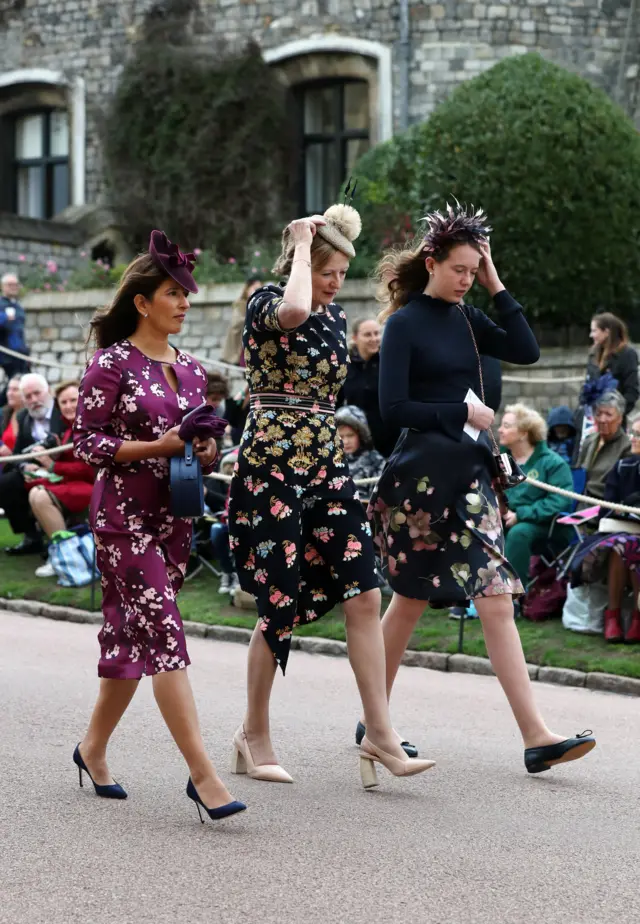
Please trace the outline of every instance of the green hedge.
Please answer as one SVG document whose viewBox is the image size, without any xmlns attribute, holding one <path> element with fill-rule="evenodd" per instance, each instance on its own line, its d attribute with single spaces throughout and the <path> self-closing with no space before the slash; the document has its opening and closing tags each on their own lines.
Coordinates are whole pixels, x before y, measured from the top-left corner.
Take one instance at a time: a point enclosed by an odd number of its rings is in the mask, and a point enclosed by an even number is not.
<svg viewBox="0 0 640 924">
<path fill-rule="evenodd" d="M 420 228 L 419 218 L 434 207 L 441 207 L 453 197 L 486 209 L 493 227 L 492 246 L 496 263 L 505 283 L 527 308 L 529 315 L 545 325 L 562 326 L 586 322 L 599 305 L 630 318 L 638 305 L 637 284 L 638 244 L 640 228 L 640 138 L 632 122 L 610 98 L 587 81 L 533 54 L 506 59 L 484 74 L 459 86 L 427 121 L 369 151 L 356 166 L 364 231 L 359 245 L 363 257 L 372 262 L 383 247 L 401 241 Z M 472 294 L 475 304 L 486 304 L 487 299 L 479 289 Z"/>
</svg>

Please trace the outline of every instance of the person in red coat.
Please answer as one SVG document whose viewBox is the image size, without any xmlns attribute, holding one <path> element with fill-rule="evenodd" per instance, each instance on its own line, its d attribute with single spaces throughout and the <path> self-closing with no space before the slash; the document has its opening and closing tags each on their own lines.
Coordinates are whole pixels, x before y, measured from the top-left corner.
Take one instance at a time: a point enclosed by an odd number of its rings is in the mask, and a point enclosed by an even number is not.
<svg viewBox="0 0 640 924">
<path fill-rule="evenodd" d="M 25 469 L 25 481 L 29 491 L 29 503 L 34 516 L 49 539 L 55 541 L 59 533 L 64 536 L 69 515 L 81 514 L 89 508 L 96 473 L 93 467 L 75 458 L 72 448 L 54 457 L 42 456 Z M 75 418 L 79 393 L 78 382 L 64 382 L 56 388 L 55 399 L 66 425 L 61 441 L 63 445 L 72 442 L 72 426 Z M 52 565 L 48 562 L 35 570 L 38 577 L 48 577 L 54 574 Z"/>
</svg>

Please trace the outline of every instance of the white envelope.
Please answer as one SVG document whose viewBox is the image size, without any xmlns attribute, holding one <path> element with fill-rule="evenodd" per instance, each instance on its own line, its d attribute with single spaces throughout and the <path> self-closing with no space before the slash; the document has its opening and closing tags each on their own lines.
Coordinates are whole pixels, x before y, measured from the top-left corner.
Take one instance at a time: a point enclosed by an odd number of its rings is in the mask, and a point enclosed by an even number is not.
<svg viewBox="0 0 640 924">
<path fill-rule="evenodd" d="M 462 430 L 475 441 L 477 441 L 481 431 L 473 426 L 468 422 L 466 422 Z M 483 404 L 482 400 L 474 393 L 472 389 L 469 389 L 465 397 L 464 402 L 468 404 L 479 405 Z"/>
</svg>

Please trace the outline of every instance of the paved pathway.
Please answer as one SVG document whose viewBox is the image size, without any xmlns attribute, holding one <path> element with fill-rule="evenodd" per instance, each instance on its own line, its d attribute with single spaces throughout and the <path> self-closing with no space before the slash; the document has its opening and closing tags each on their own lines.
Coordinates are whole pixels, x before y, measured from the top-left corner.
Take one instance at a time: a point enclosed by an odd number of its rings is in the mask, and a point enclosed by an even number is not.
<svg viewBox="0 0 640 924">
<path fill-rule="evenodd" d="M 541 684 L 535 690 L 551 724 L 571 734 L 590 726 L 597 729 L 600 747 L 582 761 L 533 778 L 523 772 L 521 747 L 497 683 L 493 678 L 402 668 L 393 710 L 398 727 L 438 761 L 438 768 L 412 781 L 398 781 L 386 774 L 378 792 L 361 790 L 353 731 L 359 703 L 347 661 L 293 652 L 287 679 L 278 678 L 274 700 L 274 735 L 282 762 L 298 780 L 294 786 L 268 785 L 228 774 L 229 741 L 242 713 L 246 647 L 191 638 L 192 676 L 208 744 L 234 794 L 248 802 L 250 811 L 231 821 L 202 825 L 184 793 L 186 772 L 153 703 L 150 683 L 143 684 L 113 743 L 110 765 L 131 796 L 123 803 L 109 803 L 80 788 L 70 755 L 85 725 L 95 694 L 96 628 L 1 613 L 0 620 L 0 918 L 1 924 L 201 924 L 467 924 L 587 924 L 640 921 L 640 704 L 637 699 Z"/>
</svg>

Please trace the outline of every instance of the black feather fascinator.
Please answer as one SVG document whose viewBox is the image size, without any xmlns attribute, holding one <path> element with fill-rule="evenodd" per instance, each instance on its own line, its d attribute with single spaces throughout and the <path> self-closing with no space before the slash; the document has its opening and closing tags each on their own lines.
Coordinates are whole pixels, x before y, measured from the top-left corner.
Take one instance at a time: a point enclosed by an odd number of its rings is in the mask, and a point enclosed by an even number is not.
<svg viewBox="0 0 640 924">
<path fill-rule="evenodd" d="M 473 205 L 469 207 L 459 204 L 456 199 L 454 207 L 448 203 L 444 212 L 434 211 L 428 214 L 422 219 L 426 224 L 426 232 L 424 238 L 424 250 L 436 258 L 443 249 L 454 243 L 467 243 L 476 245 L 488 239 L 492 229 L 488 223 L 487 217 L 482 209 L 475 209 Z"/>
</svg>

